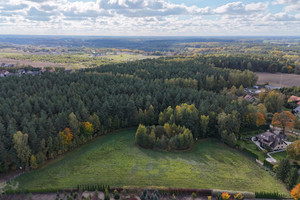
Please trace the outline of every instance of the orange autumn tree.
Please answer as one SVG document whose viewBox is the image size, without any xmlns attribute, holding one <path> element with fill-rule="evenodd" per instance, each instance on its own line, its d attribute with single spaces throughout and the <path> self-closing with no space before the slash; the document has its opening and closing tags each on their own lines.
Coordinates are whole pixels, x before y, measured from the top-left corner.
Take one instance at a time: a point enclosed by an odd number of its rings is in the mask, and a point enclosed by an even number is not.
<svg viewBox="0 0 300 200">
<path fill-rule="evenodd" d="M 94 130 L 93 124 L 89 122 L 82 122 L 81 125 L 81 130 L 84 135 L 89 136 L 93 134 Z"/>
<path fill-rule="evenodd" d="M 294 187 L 291 191 L 290 193 L 291 197 L 295 200 L 299 200 L 300 198 L 300 183 Z"/>
<path fill-rule="evenodd" d="M 62 144 L 65 145 L 69 145 L 71 141 L 73 138 L 73 136 L 70 129 L 69 128 L 65 128 L 64 131 L 60 132 L 60 135 L 62 139 Z"/>
<path fill-rule="evenodd" d="M 280 113 L 275 113 L 272 119 L 272 125 L 275 126 L 283 128 L 284 134 L 285 134 L 287 128 L 291 130 L 293 128 L 294 124 L 294 116 L 291 112 L 287 111 L 284 111 Z"/>
<path fill-rule="evenodd" d="M 266 122 L 264 115 L 260 112 L 259 111 L 257 115 L 256 126 L 258 127 L 265 124 Z"/>
</svg>

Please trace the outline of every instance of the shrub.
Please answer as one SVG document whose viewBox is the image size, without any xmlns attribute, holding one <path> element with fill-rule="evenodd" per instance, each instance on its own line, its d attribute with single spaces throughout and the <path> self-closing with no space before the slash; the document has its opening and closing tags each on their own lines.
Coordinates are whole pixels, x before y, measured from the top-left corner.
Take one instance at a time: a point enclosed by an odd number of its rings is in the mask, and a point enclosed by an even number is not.
<svg viewBox="0 0 300 200">
<path fill-rule="evenodd" d="M 264 160 L 264 166 L 272 170 L 273 170 L 273 168 L 274 166 L 266 160 Z"/>
<path fill-rule="evenodd" d="M 140 197 L 141 200 L 150 200 L 149 193 L 148 195 L 148 190 L 146 189 L 145 188 Z"/>
<path fill-rule="evenodd" d="M 191 196 L 191 197 L 193 200 L 197 198 L 197 195 L 194 191 Z"/>
<path fill-rule="evenodd" d="M 220 195 L 220 197 L 223 192 L 227 192 L 233 196 L 236 194 L 240 193 L 242 194 L 244 198 L 254 199 L 255 197 L 255 193 L 251 192 L 239 191 L 234 191 L 226 190 L 228 191 L 220 190 L 213 190 L 212 192 L 212 196 L 218 197 L 216 196 Z"/>
<path fill-rule="evenodd" d="M 120 200 L 120 196 L 119 193 L 115 188 L 114 193 L 114 199 L 118 200 L 119 198 Z"/>
<path fill-rule="evenodd" d="M 172 200 L 176 200 L 176 197 L 174 193 L 172 196 Z"/>
<path fill-rule="evenodd" d="M 109 191 L 108 193 L 108 188 L 105 188 L 104 200 L 110 200 Z"/>
<path fill-rule="evenodd" d="M 291 197 L 295 200 L 299 200 L 300 198 L 300 183 L 294 187 L 291 191 L 290 193 Z"/>
<path fill-rule="evenodd" d="M 152 196 L 151 200 L 159 200 L 159 194 L 157 189 L 156 188 L 152 194 Z"/>
<path fill-rule="evenodd" d="M 222 198 L 222 200 L 228 200 L 230 198 L 230 194 L 229 196 L 228 192 L 223 192 L 221 196 Z"/>
<path fill-rule="evenodd" d="M 240 193 L 238 193 L 233 197 L 238 200 L 242 200 L 244 198 L 242 194 Z"/>
<path fill-rule="evenodd" d="M 255 197 L 258 198 L 273 199 L 280 199 L 284 198 L 285 195 L 281 194 L 280 194 L 277 192 L 272 192 L 274 193 L 270 192 L 255 192 Z"/>
</svg>

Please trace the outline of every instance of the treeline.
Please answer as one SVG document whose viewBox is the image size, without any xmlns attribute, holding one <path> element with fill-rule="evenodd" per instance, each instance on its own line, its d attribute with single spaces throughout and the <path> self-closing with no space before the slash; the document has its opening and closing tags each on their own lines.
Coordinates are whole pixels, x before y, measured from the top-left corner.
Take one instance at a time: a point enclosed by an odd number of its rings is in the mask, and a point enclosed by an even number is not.
<svg viewBox="0 0 300 200">
<path fill-rule="evenodd" d="M 163 58 L 158 60 L 147 60 L 126 64 L 113 65 L 74 73 L 45 73 L 40 76 L 6 77 L 0 80 L 0 171 L 4 172 L 10 169 L 15 169 L 32 165 L 32 169 L 41 164 L 46 160 L 53 158 L 82 144 L 96 136 L 104 134 L 115 129 L 137 126 L 141 123 L 145 125 L 157 125 L 161 114 L 170 106 L 174 109 L 177 105 L 181 105 L 179 110 L 182 116 L 178 117 L 179 112 L 173 113 L 175 120 L 179 120 L 177 125 L 183 126 L 195 132 L 194 138 L 204 136 L 221 137 L 215 124 L 218 120 L 218 114 L 223 112 L 227 114 L 234 112 L 241 121 L 241 127 L 248 126 L 244 119 L 248 112 L 247 107 L 248 103 L 244 100 L 237 101 L 236 95 L 243 91 L 243 86 L 248 86 L 255 83 L 257 77 L 251 72 L 243 72 L 236 70 L 227 70 L 212 68 L 196 60 L 168 59 Z M 181 80 L 190 79 L 197 79 L 197 87 L 170 83 L 164 80 L 177 79 Z M 209 117 L 205 135 L 203 132 L 201 122 L 203 117 Z M 27 148 L 27 154 L 23 154 L 17 150 L 20 145 Z M 190 115 L 195 117 L 196 123 L 183 120 Z M 165 123 L 173 124 L 171 118 L 166 117 Z M 186 102 L 188 106 L 182 105 Z"/>
<path fill-rule="evenodd" d="M 210 64 L 216 67 L 221 68 L 226 68 L 243 70 L 247 70 L 259 72 L 268 72 L 273 73 L 277 72 L 288 73 L 300 73 L 299 69 L 299 65 L 298 65 L 292 60 L 287 59 L 283 57 L 274 56 L 246 54 L 236 54 L 232 55 L 224 54 L 226 55 L 219 54 L 221 55 L 209 55 L 198 57 L 198 60 L 205 63 Z"/>
<path fill-rule="evenodd" d="M 190 58 L 176 57 L 174 58 L 162 58 L 153 60 L 142 60 L 131 63 L 124 63 L 105 66 L 87 70 L 89 71 L 114 75 L 126 75 L 145 80 L 151 80 L 157 83 L 167 83 L 168 85 L 179 86 L 185 88 L 189 87 L 189 88 L 219 91 L 225 87 L 230 88 L 233 86 L 237 87 L 241 86 L 246 87 L 256 84 L 258 78 L 254 73 L 247 70 L 243 71 L 217 68 L 211 66 L 209 62 L 203 57 Z"/>
</svg>

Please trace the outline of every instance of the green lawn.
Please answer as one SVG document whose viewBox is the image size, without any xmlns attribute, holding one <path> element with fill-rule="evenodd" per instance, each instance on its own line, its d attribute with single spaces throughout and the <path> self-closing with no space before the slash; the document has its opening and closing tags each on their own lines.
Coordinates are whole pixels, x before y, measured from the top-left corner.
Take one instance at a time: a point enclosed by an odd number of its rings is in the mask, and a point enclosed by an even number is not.
<svg viewBox="0 0 300 200">
<path fill-rule="evenodd" d="M 135 146 L 134 141 L 135 130 L 127 130 L 114 133 L 95 140 L 72 152 L 68 153 L 65 157 L 54 162 L 40 169 L 24 174 L 16 179 L 20 185 L 20 189 L 65 188 L 75 187 L 79 184 L 90 184 L 94 183 L 105 184 L 112 186 L 140 186 L 138 187 L 153 186 L 179 187 L 186 188 L 205 188 L 250 191 L 263 191 L 270 192 L 277 191 L 281 193 L 286 193 L 284 186 L 278 182 L 274 178 L 261 168 L 254 162 L 236 151 L 212 139 L 197 142 L 193 150 L 186 152 L 165 152 L 142 149 Z"/>
<path fill-rule="evenodd" d="M 272 158 L 273 156 L 275 160 L 276 159 L 277 162 L 281 160 L 286 158 L 287 156 L 287 154 L 285 150 L 284 152 L 282 152 L 271 154 Z"/>
</svg>

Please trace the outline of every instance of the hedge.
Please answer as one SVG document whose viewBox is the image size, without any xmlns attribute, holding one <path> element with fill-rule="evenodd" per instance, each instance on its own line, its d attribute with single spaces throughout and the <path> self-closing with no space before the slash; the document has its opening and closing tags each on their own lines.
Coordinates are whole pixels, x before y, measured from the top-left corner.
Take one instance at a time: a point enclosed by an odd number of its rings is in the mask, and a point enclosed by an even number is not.
<svg viewBox="0 0 300 200">
<path fill-rule="evenodd" d="M 272 170 L 273 170 L 273 165 L 266 160 L 264 160 L 264 166 Z"/>
<path fill-rule="evenodd" d="M 219 190 L 216 189 L 212 190 L 212 196 L 217 197 L 221 195 L 222 193 L 227 192 L 231 195 L 232 195 L 232 196 L 237 194 L 240 193 L 245 197 L 243 198 L 251 199 L 255 198 L 255 193 L 251 192 L 243 191 L 239 191 L 223 190 Z"/>
<path fill-rule="evenodd" d="M 277 192 L 272 192 L 274 193 L 268 192 L 255 192 L 255 197 L 257 198 L 272 199 L 282 199 L 286 197 L 284 194 L 281 194 Z"/>
<path fill-rule="evenodd" d="M 259 157 L 259 156 L 246 148 L 238 148 L 238 150 L 242 153 L 247 154 L 245 155 L 249 156 L 254 159 L 258 159 Z"/>
</svg>

